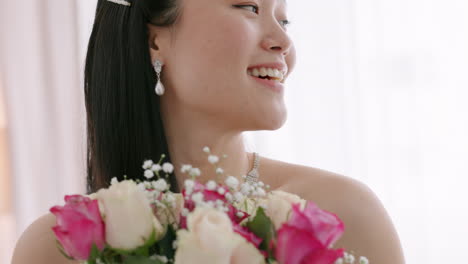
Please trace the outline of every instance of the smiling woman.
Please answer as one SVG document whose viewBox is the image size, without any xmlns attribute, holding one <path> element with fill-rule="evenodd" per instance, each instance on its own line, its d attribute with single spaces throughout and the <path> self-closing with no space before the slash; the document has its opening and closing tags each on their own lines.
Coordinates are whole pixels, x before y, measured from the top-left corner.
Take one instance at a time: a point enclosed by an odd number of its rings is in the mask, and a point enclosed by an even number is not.
<svg viewBox="0 0 468 264">
<path fill-rule="evenodd" d="M 141 172 L 141 162 L 146 159 L 158 160 L 162 153 L 167 155 L 167 161 L 179 166 L 183 164 L 196 164 L 203 173 L 198 180 L 202 182 L 217 178 L 215 173 L 210 174 L 212 165 L 198 152 L 209 143 L 212 153 L 225 153 L 231 158 L 222 167 L 232 175 L 246 175 L 258 160 L 246 150 L 242 133 L 246 131 L 275 130 L 283 126 L 288 116 L 284 100 L 285 81 L 294 69 L 296 58 L 295 48 L 286 28 L 288 21 L 285 1 L 197 0 L 99 0 L 86 58 L 84 87 L 87 119 L 87 166 L 88 194 L 109 186 L 112 177 L 145 180 Z M 404 263 L 396 233 L 382 205 L 369 189 L 359 182 L 322 170 L 283 162 L 262 157 L 258 173 L 273 190 L 286 190 L 313 201 L 343 218 L 348 231 L 338 245 L 354 250 L 359 254 L 369 256 L 373 263 Z M 49 214 L 40 218 L 27 229 L 17 244 L 12 264 L 33 263 L 69 263 L 57 251 L 51 227 L 55 224 L 55 217 Z M 169 177 L 171 191 L 178 192 L 186 176 L 176 169 Z"/>
</svg>

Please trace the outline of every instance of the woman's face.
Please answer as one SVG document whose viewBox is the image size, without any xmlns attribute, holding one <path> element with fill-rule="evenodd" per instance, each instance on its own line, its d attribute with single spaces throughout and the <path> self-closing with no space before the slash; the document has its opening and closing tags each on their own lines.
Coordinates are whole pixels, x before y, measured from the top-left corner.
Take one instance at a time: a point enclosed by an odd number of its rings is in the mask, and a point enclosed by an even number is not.
<svg viewBox="0 0 468 264">
<path fill-rule="evenodd" d="M 276 91 L 249 74 L 252 70 L 252 66 L 275 63 L 267 68 L 277 68 L 285 73 L 282 83 L 295 64 L 295 50 L 283 23 L 287 18 L 285 0 L 181 0 L 181 11 L 180 20 L 176 23 L 170 36 L 158 44 L 158 36 L 155 41 L 160 48 L 158 55 L 165 63 L 162 74 L 162 82 L 166 87 L 166 91 L 161 100 L 170 110 L 183 109 L 198 116 L 205 117 L 227 128 L 244 131 L 253 130 L 274 130 L 282 126 L 287 116 L 282 90 Z M 279 82 L 274 82 L 276 86 L 284 86 Z"/>
</svg>

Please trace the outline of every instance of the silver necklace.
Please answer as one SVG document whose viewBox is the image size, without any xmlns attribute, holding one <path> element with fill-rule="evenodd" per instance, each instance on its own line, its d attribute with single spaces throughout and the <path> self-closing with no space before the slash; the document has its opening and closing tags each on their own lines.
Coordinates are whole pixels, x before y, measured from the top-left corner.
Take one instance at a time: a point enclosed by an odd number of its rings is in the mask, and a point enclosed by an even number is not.
<svg viewBox="0 0 468 264">
<path fill-rule="evenodd" d="M 259 178 L 259 174 L 258 170 L 259 164 L 259 154 L 255 152 L 254 153 L 254 162 L 252 170 L 246 175 L 245 180 L 247 182 L 253 184 L 253 183 L 257 183 Z"/>
</svg>

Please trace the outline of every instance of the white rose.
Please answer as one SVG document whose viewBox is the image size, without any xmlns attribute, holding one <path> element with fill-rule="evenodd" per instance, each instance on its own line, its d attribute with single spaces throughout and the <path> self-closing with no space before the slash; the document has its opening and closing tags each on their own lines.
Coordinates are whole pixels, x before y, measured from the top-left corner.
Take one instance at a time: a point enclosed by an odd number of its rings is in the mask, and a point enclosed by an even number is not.
<svg viewBox="0 0 468 264">
<path fill-rule="evenodd" d="M 154 230 L 156 233 L 156 238 L 160 238 L 164 234 L 164 229 L 160 223 L 153 214 L 150 204 L 144 192 L 140 190 L 134 181 L 126 180 L 115 184 L 106 189 L 102 189 L 97 192 L 95 196 L 103 206 L 105 227 L 106 227 L 106 241 L 112 248 L 124 250 L 131 250 L 143 245 L 148 239 Z"/>
<path fill-rule="evenodd" d="M 292 209 L 292 204 L 299 203 L 301 210 L 305 208 L 306 200 L 302 199 L 297 195 L 277 190 L 278 191 L 273 191 L 269 193 L 263 203 L 266 207 L 265 213 L 270 217 L 274 224 L 276 229 L 279 229 L 281 225 L 289 219 L 290 213 Z"/>
<path fill-rule="evenodd" d="M 241 236 L 234 232 L 231 221 L 227 215 L 212 208 L 198 207 L 193 212 L 188 215 L 187 222 L 188 230 L 179 230 L 177 233 L 177 250 L 175 256 L 175 264 L 201 263 L 230 264 L 253 263 L 251 264 L 265 263 L 263 255 L 250 243 Z"/>
</svg>

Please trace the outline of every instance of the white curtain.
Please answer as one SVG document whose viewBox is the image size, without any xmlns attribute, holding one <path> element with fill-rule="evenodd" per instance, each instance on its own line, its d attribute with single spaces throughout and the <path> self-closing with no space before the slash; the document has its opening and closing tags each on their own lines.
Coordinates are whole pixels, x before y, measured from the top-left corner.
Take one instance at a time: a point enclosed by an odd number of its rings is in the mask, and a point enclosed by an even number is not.
<svg viewBox="0 0 468 264">
<path fill-rule="evenodd" d="M 289 114 L 287 123 L 278 131 L 248 132 L 247 136 L 255 149 L 265 156 L 333 171 L 358 179 L 372 188 L 388 210 L 399 233 L 408 263 L 456 263 L 465 258 L 468 246 L 464 239 L 468 234 L 468 202 L 465 186 L 468 182 L 468 106 L 464 101 L 468 99 L 468 2 L 464 0 L 366 0 L 293 1 L 288 1 L 290 18 L 293 22 L 289 30 L 297 48 L 298 60 L 295 71 L 288 82 L 286 97 Z M 47 211 L 52 204 L 60 203 L 64 194 L 82 191 L 84 170 L 84 111 L 82 89 L 82 75 L 84 55 L 94 13 L 95 1 L 23 0 L 19 1 L 3 1 L 0 10 L 0 65 L 5 86 L 11 147 L 12 175 L 15 184 L 14 195 L 18 235 L 36 217 Z"/>
<path fill-rule="evenodd" d="M 290 31 L 297 47 L 298 61 L 295 72 L 289 81 L 286 95 L 289 112 L 288 122 L 280 131 L 251 133 L 252 141 L 261 152 L 276 158 L 334 171 L 361 180 L 373 189 L 389 212 L 398 231 L 408 263 L 457 263 L 463 260 L 468 249 L 465 239 L 468 235 L 468 194 L 466 190 L 468 182 L 468 75 L 468 0 L 331 0 L 327 1 L 288 1 L 292 23 Z"/>
<path fill-rule="evenodd" d="M 52 205 L 62 203 L 64 194 L 80 193 L 84 191 L 84 128 L 84 105 L 81 84 L 82 58 L 79 53 L 79 45 L 77 1 L 49 0 L 23 0 L 19 1 L 0 1 L 0 65 L 7 115 L 11 167 L 11 180 L 13 184 L 13 221 L 8 221 L 8 228 L 13 228 L 15 232 L 2 232 L 2 236 L 11 235 L 10 243 L 2 243 L 0 253 L 0 263 L 10 263 L 11 250 L 5 253 L 3 249 L 11 249 L 19 234 L 35 219 L 46 212 Z"/>
</svg>

